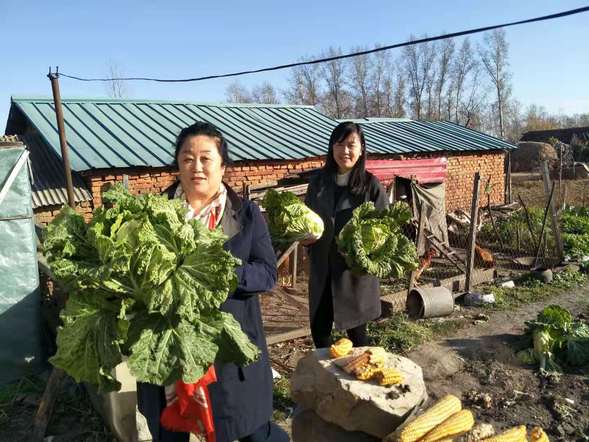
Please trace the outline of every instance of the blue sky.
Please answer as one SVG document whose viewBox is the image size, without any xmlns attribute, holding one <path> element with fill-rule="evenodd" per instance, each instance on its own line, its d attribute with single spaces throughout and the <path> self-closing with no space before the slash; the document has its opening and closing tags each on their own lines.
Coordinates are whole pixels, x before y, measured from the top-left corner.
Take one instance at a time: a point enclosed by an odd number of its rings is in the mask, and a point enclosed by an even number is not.
<svg viewBox="0 0 589 442">
<path fill-rule="evenodd" d="M 360 2 L 303 0 L 293 2 L 275 1 L 124 1 L 54 1 L 0 0 L 0 45 L 2 57 L 2 78 L 0 82 L 0 128 L 4 128 L 12 95 L 50 96 L 50 84 L 46 77 L 49 66 L 59 65 L 62 72 L 84 76 L 105 76 L 112 61 L 128 76 L 189 77 L 291 62 L 302 56 L 317 55 L 332 45 L 346 50 L 358 46 L 372 46 L 377 43 L 390 44 L 406 40 L 410 34 L 436 34 L 546 14 L 587 5 L 588 1 L 558 0 L 475 0 L 415 0 L 411 2 L 364 0 Z M 524 104 L 537 103 L 552 112 L 578 113 L 589 112 L 589 45 L 589 12 L 577 16 L 507 29 L 514 96 Z M 191 101 L 216 102 L 225 100 L 225 89 L 232 79 L 180 84 L 132 83 L 128 85 L 128 95 L 133 98 L 164 99 L 183 99 Z M 62 97 L 102 97 L 107 95 L 103 84 L 83 83 L 61 78 Z M 241 77 L 240 82 L 248 86 L 267 80 L 280 88 L 286 86 L 287 71 Z"/>
</svg>

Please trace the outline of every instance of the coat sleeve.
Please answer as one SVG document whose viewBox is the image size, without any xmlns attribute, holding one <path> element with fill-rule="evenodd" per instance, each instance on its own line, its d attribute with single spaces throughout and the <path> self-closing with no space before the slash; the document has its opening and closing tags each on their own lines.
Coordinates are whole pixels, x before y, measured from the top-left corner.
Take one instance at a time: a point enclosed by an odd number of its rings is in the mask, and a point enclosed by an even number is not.
<svg viewBox="0 0 589 442">
<path fill-rule="evenodd" d="M 371 199 L 374 203 L 376 208 L 381 210 L 387 208 L 389 205 L 388 200 L 388 196 L 385 189 L 381 182 L 377 178 L 373 176 L 371 182 L 370 190 L 371 194 Z"/>
<path fill-rule="evenodd" d="M 244 263 L 236 269 L 238 284 L 235 294 L 239 296 L 249 295 L 270 290 L 275 286 L 277 279 L 277 275 L 276 256 L 271 241 L 267 225 L 257 205 L 251 204 L 252 219 L 251 220 L 253 228 L 251 249 L 248 261 Z"/>
</svg>

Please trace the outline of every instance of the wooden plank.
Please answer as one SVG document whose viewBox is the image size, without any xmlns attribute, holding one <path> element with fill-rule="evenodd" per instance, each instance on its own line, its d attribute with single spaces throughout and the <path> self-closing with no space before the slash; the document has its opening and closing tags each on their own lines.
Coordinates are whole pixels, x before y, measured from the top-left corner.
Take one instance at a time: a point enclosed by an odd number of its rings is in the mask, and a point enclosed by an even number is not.
<svg viewBox="0 0 589 442">
<path fill-rule="evenodd" d="M 278 257 L 277 262 L 277 268 L 281 266 L 285 261 L 288 257 L 298 245 L 298 241 L 293 243 Z"/>
<path fill-rule="evenodd" d="M 52 414 L 55 403 L 65 372 L 61 369 L 57 368 L 53 368 L 52 372 L 48 379 L 46 387 L 40 400 L 38 408 L 33 420 L 30 437 L 29 441 L 36 442 L 43 442 L 47 427 Z"/>
<path fill-rule="evenodd" d="M 471 220 L 469 238 L 469 242 L 467 250 L 466 269 L 466 285 L 465 289 L 468 293 L 472 286 L 471 276 L 474 268 L 475 248 L 476 236 L 478 220 L 478 210 L 480 183 L 480 173 L 476 172 L 474 176 L 473 185 L 473 190 L 471 206 L 470 219 Z"/>
<path fill-rule="evenodd" d="M 562 260 L 564 259 L 564 251 L 562 239 L 555 206 L 551 197 L 549 202 L 552 225 L 553 233 L 555 238 L 556 246 L 556 251 L 559 259 Z M 548 162 L 545 160 L 543 163 L 543 178 L 544 190 L 547 197 L 551 194 L 550 178 L 549 175 Z"/>
<path fill-rule="evenodd" d="M 268 345 L 276 344 L 277 343 L 299 338 L 303 337 L 310 336 L 311 332 L 310 328 L 306 327 L 301 327 L 303 328 L 299 328 L 286 332 L 280 333 L 268 336 L 266 340 Z"/>
<path fill-rule="evenodd" d="M 298 269 L 298 243 L 297 241 L 297 245 L 293 250 L 292 268 L 291 287 L 293 287 L 293 289 L 296 285 Z"/>
<path fill-rule="evenodd" d="M 425 245 L 425 231 L 424 233 L 425 225 L 425 209 L 423 201 L 420 206 L 419 221 L 416 240 L 416 247 L 418 251 Z M 409 289 L 412 289 L 415 285 L 417 277 L 417 269 L 411 272 L 410 276 Z"/>
</svg>

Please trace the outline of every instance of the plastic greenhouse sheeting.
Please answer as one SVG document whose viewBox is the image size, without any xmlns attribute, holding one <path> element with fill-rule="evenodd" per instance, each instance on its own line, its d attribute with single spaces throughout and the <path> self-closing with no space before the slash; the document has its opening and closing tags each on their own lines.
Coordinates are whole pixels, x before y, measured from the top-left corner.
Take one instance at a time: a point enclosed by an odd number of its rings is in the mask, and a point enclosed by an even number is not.
<svg viewBox="0 0 589 442">
<path fill-rule="evenodd" d="M 37 371 L 43 364 L 40 317 L 40 294 L 35 231 L 33 217 L 29 171 L 27 165 L 28 151 L 23 147 L 0 147 L 0 374 L 0 383 L 10 382 L 25 374 Z"/>
</svg>

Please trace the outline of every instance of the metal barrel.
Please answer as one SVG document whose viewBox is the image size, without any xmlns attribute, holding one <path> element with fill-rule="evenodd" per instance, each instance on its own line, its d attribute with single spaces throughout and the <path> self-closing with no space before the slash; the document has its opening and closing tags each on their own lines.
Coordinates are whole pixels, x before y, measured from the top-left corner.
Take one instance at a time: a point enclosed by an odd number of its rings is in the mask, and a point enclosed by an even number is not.
<svg viewBox="0 0 589 442">
<path fill-rule="evenodd" d="M 425 288 L 415 287 L 409 291 L 406 304 L 408 315 L 414 319 L 436 317 L 449 315 L 453 312 L 454 306 L 454 299 L 450 290 L 445 287 L 429 287 Z"/>
</svg>

